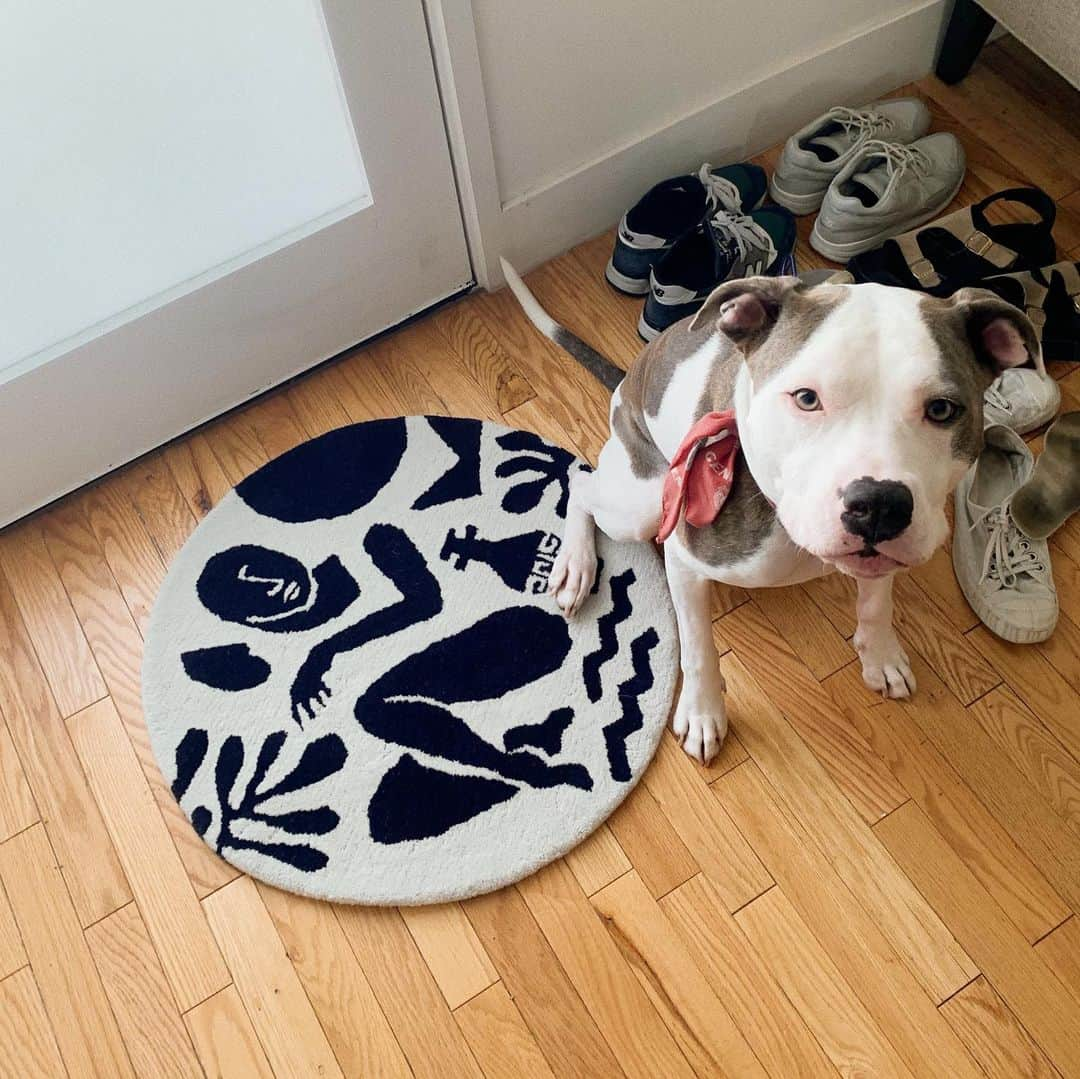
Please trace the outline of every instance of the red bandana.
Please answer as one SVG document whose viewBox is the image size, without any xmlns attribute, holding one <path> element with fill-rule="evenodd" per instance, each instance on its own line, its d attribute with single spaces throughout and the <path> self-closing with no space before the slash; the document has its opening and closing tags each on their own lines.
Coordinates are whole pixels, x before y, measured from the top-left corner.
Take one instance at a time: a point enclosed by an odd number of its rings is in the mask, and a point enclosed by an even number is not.
<svg viewBox="0 0 1080 1079">
<path fill-rule="evenodd" d="M 682 515 L 691 526 L 699 527 L 709 524 L 715 519 L 727 498 L 733 482 L 733 471 L 739 444 L 734 410 L 708 413 L 695 423 L 681 443 L 670 465 L 663 487 L 661 522 L 656 539 L 658 543 L 664 542 L 675 529 Z"/>
</svg>

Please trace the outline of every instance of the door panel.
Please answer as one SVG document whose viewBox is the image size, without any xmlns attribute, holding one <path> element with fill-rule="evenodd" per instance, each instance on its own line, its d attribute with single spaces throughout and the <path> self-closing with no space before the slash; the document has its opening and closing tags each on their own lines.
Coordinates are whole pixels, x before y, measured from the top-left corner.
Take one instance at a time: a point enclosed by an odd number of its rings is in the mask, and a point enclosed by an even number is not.
<svg viewBox="0 0 1080 1079">
<path fill-rule="evenodd" d="M 98 0 L 92 11 L 139 20 L 137 10 L 154 9 L 164 47 L 185 58 L 120 63 L 139 42 L 130 20 L 126 40 L 107 49 L 117 101 L 140 93 L 152 101 L 132 118 L 120 108 L 112 146 L 74 168 L 80 183 L 66 185 L 54 176 L 41 196 L 74 217 L 79 244 L 49 243 L 45 221 L 23 226 L 25 241 L 40 239 L 34 271 L 8 263 L 13 279 L 0 293 L 9 328 L 0 364 L 0 441 L 10 464 L 0 489 L 0 525 L 469 285 L 471 276 L 420 1 L 408 0 L 279 0 L 268 6 L 243 0 L 181 4 Z M 192 94 L 183 86 L 183 66 L 198 54 L 205 78 Z M 81 128 L 76 115 L 54 141 L 71 159 L 71 133 Z M 74 75 L 50 109 L 78 96 Z M 168 133 L 154 143 L 149 115 L 167 123 Z M 24 124 L 22 139 L 31 154 L 41 149 Z M 138 159 L 156 145 L 159 159 L 140 166 Z M 35 0 L 41 6 L 63 8 L 69 0 Z M 108 199 L 88 199 L 83 189 L 112 193 Z M 71 266 L 79 247 L 85 249 L 85 265 Z M 32 168 L 20 180 L 32 194 Z M 127 198 L 114 192 L 124 182 L 132 188 Z"/>
</svg>

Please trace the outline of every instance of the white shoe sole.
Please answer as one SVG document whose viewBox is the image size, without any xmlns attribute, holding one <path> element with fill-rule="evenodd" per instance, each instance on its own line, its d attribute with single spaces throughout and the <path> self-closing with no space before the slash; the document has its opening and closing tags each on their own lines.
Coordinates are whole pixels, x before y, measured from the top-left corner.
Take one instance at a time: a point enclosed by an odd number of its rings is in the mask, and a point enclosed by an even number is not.
<svg viewBox="0 0 1080 1079">
<path fill-rule="evenodd" d="M 778 185 L 774 177 L 770 179 L 769 193 L 773 201 L 796 215 L 803 216 L 813 213 L 819 209 L 825 197 L 825 189 L 818 194 L 796 194 L 788 192 Z"/>
<path fill-rule="evenodd" d="M 985 626 L 998 637 L 1010 643 L 1019 644 L 1031 644 L 1045 641 L 1052 635 L 1057 623 L 1056 616 L 1053 624 L 1042 630 L 1019 627 L 997 617 L 993 610 L 979 603 L 966 588 L 958 575 L 957 579 L 969 604 Z"/>
<path fill-rule="evenodd" d="M 640 337 L 647 342 L 655 340 L 663 331 L 653 327 L 646 322 L 643 312 L 638 321 L 637 331 Z"/>
<path fill-rule="evenodd" d="M 605 269 L 605 277 L 609 284 L 618 290 L 629 295 L 638 296 L 648 294 L 650 287 L 649 277 L 642 279 L 628 277 L 619 272 L 614 266 L 610 258 Z"/>
<path fill-rule="evenodd" d="M 920 227 L 940 215 L 955 197 L 963 182 L 962 175 L 951 191 L 938 203 L 916 218 L 890 229 L 861 240 L 844 243 L 833 242 L 823 237 L 819 229 L 819 220 L 815 222 L 809 238 L 810 247 L 832 261 L 844 263 L 857 255 L 876 248 L 896 236 Z"/>
</svg>

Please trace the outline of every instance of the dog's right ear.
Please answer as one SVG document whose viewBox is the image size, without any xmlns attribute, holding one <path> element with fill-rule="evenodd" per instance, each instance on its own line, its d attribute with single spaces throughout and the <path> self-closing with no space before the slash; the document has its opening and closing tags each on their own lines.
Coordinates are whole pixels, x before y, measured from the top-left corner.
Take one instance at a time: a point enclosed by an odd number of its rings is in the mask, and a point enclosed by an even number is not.
<svg viewBox="0 0 1080 1079">
<path fill-rule="evenodd" d="M 741 351 L 748 351 L 764 338 L 775 323 L 787 296 L 802 283 L 796 276 L 776 277 L 756 276 L 724 282 L 711 293 L 700 310 L 696 313 L 689 326 L 690 333 L 713 322 Z"/>
</svg>

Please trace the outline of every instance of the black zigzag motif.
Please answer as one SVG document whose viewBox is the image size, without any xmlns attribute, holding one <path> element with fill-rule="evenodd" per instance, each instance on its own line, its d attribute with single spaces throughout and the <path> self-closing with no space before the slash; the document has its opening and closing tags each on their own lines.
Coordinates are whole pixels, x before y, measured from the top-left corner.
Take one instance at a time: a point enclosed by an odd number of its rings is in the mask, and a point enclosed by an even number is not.
<svg viewBox="0 0 1080 1079">
<path fill-rule="evenodd" d="M 599 647 L 583 659 L 582 672 L 589 699 L 594 703 L 600 700 L 602 693 L 600 671 L 603 665 L 616 656 L 618 650 L 617 627 L 632 614 L 632 605 L 629 599 L 629 589 L 636 579 L 633 569 L 628 569 L 621 574 L 611 578 L 612 607 L 598 619 Z"/>
<path fill-rule="evenodd" d="M 458 459 L 413 503 L 412 510 L 423 510 L 449 502 L 472 497 L 481 493 L 480 468 L 480 446 L 482 425 L 481 421 L 449 417 L 429 416 L 426 421 L 432 429 L 455 454 Z"/>
<path fill-rule="evenodd" d="M 649 656 L 659 639 L 656 630 L 651 627 L 634 639 L 631 645 L 631 653 L 633 664 L 633 675 L 617 687 L 622 710 L 620 718 L 603 728 L 611 775 L 616 781 L 627 782 L 631 779 L 631 771 L 626 750 L 626 740 L 634 733 L 643 727 L 643 717 L 639 702 L 640 697 L 652 687 L 654 678 L 650 663 Z"/>
</svg>

